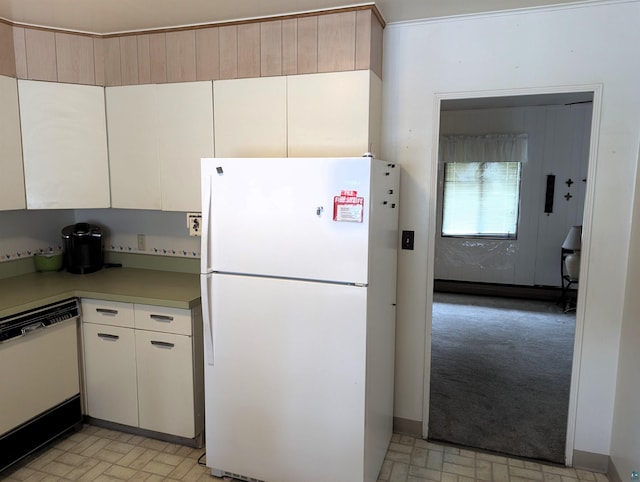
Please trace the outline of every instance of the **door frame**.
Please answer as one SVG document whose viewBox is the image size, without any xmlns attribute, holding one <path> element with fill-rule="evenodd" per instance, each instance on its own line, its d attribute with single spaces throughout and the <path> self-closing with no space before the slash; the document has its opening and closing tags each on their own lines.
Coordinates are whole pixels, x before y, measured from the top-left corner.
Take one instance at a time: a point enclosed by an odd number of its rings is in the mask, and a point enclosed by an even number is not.
<svg viewBox="0 0 640 482">
<path fill-rule="evenodd" d="M 437 199 L 438 180 L 437 173 L 441 106 L 442 100 L 452 100 L 476 98 L 517 96 L 587 92 L 593 92 L 593 105 L 589 149 L 587 177 L 584 206 L 580 275 L 577 299 L 575 329 L 565 452 L 565 466 L 572 466 L 575 440 L 578 395 L 586 305 L 584 294 L 589 281 L 589 262 L 591 250 L 591 230 L 595 199 L 595 178 L 598 160 L 597 153 L 602 103 L 603 84 L 581 84 L 565 86 L 551 86 L 535 88 L 480 91 L 447 92 L 434 94 L 434 128 L 430 162 L 428 167 L 430 198 Z M 427 278 L 423 399 L 423 412 L 422 435 L 425 440 L 428 436 L 431 363 L 431 341 L 436 230 L 437 202 L 431 202 L 429 208 L 428 232 L 432 234 L 427 237 Z"/>
</svg>

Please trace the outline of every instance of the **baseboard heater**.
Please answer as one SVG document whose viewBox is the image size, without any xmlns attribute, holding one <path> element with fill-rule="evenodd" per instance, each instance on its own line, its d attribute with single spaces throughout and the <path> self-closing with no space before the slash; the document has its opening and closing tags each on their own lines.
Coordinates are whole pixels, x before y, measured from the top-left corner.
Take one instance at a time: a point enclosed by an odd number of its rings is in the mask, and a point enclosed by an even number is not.
<svg viewBox="0 0 640 482">
<path fill-rule="evenodd" d="M 0 437 L 0 474 L 6 469 L 51 441 L 57 437 L 78 425 L 82 422 L 80 394 L 73 397 L 52 408 L 10 431 Z"/>
<path fill-rule="evenodd" d="M 561 287 L 517 285 L 475 282 L 436 279 L 434 282 L 434 292 L 466 294 L 472 295 L 491 296 L 536 300 L 557 301 L 560 299 L 562 291 Z"/>
</svg>

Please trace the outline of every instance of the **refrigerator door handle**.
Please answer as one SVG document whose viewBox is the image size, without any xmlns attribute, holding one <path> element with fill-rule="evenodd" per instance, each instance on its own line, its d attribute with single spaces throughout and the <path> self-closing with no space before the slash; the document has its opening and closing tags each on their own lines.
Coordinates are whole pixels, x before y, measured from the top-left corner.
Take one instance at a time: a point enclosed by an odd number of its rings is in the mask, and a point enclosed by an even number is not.
<svg viewBox="0 0 640 482">
<path fill-rule="evenodd" d="M 207 364 L 213 366 L 214 364 L 214 356 L 213 335 L 211 311 L 210 297 L 211 275 L 204 275 L 201 284 L 201 296 L 203 312 L 204 344 L 205 357 Z"/>
<path fill-rule="evenodd" d="M 202 193 L 203 197 L 202 210 L 201 248 L 201 273 L 208 273 L 212 270 L 209 265 L 210 255 L 209 251 L 210 245 L 210 227 L 212 188 L 211 179 L 209 175 L 205 176 L 203 171 Z"/>
</svg>

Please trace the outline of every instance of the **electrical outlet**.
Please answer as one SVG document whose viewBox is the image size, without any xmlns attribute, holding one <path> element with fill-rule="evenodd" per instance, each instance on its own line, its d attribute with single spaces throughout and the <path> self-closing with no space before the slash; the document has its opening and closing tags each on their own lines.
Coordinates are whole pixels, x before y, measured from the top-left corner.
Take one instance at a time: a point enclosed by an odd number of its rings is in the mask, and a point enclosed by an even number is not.
<svg viewBox="0 0 640 482">
<path fill-rule="evenodd" d="M 202 218 L 201 213 L 187 213 L 187 220 L 189 232 L 189 236 L 200 236 L 201 232 Z"/>
<path fill-rule="evenodd" d="M 137 234 L 137 247 L 138 251 L 146 251 L 146 236 L 143 234 Z"/>
</svg>

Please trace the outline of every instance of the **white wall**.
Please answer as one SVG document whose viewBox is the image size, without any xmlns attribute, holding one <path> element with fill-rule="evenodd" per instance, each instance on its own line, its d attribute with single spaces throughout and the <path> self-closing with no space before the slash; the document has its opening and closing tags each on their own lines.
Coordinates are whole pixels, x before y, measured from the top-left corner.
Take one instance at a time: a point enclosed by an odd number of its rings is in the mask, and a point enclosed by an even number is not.
<svg viewBox="0 0 640 482">
<path fill-rule="evenodd" d="M 528 159 L 521 167 L 521 196 L 517 240 L 441 237 L 443 173 L 442 163 L 439 167 L 437 222 L 436 226 L 434 275 L 436 279 L 523 285 L 561 286 L 561 246 L 571 226 L 582 224 L 583 211 L 587 172 L 592 110 L 591 104 L 578 104 L 456 110 L 443 111 L 441 115 L 440 135 L 515 133 L 528 133 Z M 552 213 L 544 214 L 546 179 L 547 174 L 555 175 L 555 196 Z M 566 183 L 568 178 L 573 181 L 570 187 Z"/>
<path fill-rule="evenodd" d="M 621 326 L 625 296 L 632 209 L 640 129 L 640 64 L 638 60 L 640 40 L 640 3 L 633 1 L 467 17 L 393 25 L 388 25 L 385 31 L 384 53 L 383 157 L 402 166 L 400 228 L 416 230 L 416 250 L 400 252 L 399 267 L 395 415 L 408 420 L 423 420 L 423 389 L 425 352 L 430 348 L 431 301 L 436 188 L 435 177 L 435 139 L 439 114 L 438 94 L 464 97 L 466 92 L 484 92 L 484 97 L 498 91 L 529 93 L 528 89 L 545 89 L 591 84 L 602 84 L 601 114 L 594 124 L 600 129 L 593 142 L 597 153 L 593 168 L 592 187 L 588 186 L 581 287 L 577 317 L 585 323 L 575 352 L 580 356 L 577 383 L 575 449 L 596 454 L 610 454 L 614 400 Z M 596 95 L 594 113 L 601 98 Z"/>
<path fill-rule="evenodd" d="M 5 262 L 32 256 L 34 252 L 62 249 L 61 231 L 63 227 L 74 222 L 73 211 L 69 210 L 36 210 L 32 211 L 20 210 L 13 211 L 0 211 L 0 262 Z"/>
<path fill-rule="evenodd" d="M 624 482 L 632 471 L 640 471 L 640 418 L 638 412 L 640 396 L 640 295 L 640 228 L 640 175 L 636 182 L 634 220 L 632 226 L 631 249 L 629 259 L 629 272 L 627 283 L 623 318 L 616 400 L 615 406 L 611 456 L 619 475 Z"/>
</svg>

